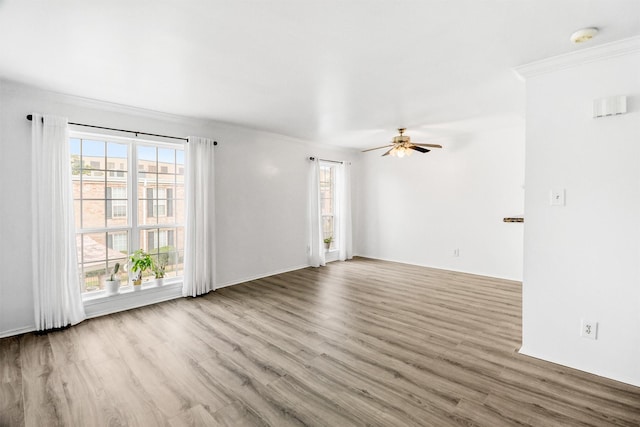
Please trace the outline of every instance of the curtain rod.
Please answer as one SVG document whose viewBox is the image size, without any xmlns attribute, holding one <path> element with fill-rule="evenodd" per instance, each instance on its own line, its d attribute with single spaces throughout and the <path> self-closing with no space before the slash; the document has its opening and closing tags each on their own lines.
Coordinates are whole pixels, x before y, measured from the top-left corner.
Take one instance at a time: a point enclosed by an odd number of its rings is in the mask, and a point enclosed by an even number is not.
<svg viewBox="0 0 640 427">
<path fill-rule="evenodd" d="M 169 136 L 165 135 L 148 133 L 144 132 L 127 130 L 100 126 L 94 125 L 84 124 L 80 123 L 68 122 L 69 125 L 73 125 L 94 128 L 108 130 L 123 132 L 132 133 L 136 135 L 136 136 L 140 135 L 153 136 L 174 139 L 186 141 L 188 142 L 188 138 Z M 26 116 L 27 120 L 32 121 L 33 117 L 31 114 Z M 217 141 L 214 141 L 214 145 L 217 145 Z"/>
<path fill-rule="evenodd" d="M 318 158 L 319 162 L 320 161 L 326 162 L 333 163 L 343 164 L 345 162 L 339 161 L 330 160 L 322 159 Z M 317 158 L 313 157 L 309 157 L 309 160 L 313 161 L 314 160 Z"/>
</svg>

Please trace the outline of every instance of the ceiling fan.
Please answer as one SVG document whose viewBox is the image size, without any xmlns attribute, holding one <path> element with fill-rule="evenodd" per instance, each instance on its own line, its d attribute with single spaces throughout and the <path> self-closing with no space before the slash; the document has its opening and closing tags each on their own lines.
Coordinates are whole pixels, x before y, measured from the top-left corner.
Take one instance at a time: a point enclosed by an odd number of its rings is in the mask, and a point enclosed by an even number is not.
<svg viewBox="0 0 640 427">
<path fill-rule="evenodd" d="M 374 148 L 363 150 L 365 152 L 391 147 L 388 151 L 381 155 L 386 157 L 387 155 L 396 156 L 401 158 L 407 155 L 411 155 L 415 151 L 426 153 L 432 150 L 430 150 L 422 147 L 439 148 L 443 147 L 440 145 L 434 144 L 412 143 L 409 136 L 404 134 L 407 128 L 398 128 L 399 134 L 393 138 L 392 144 Z"/>
</svg>

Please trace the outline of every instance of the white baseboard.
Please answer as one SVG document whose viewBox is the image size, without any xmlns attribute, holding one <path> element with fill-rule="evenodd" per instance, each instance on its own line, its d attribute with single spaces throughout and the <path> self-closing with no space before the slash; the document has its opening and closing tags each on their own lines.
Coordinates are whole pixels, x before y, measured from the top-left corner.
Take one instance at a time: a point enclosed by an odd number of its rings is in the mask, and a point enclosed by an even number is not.
<svg viewBox="0 0 640 427">
<path fill-rule="evenodd" d="M 522 279 L 516 279 L 512 278 L 493 275 L 489 275 L 485 273 L 481 273 L 459 269 L 439 267 L 421 263 L 414 263 L 401 260 L 392 259 L 376 257 L 367 255 L 354 255 L 354 257 L 366 258 L 376 260 L 391 262 L 409 265 L 429 268 L 439 270 L 448 271 L 473 275 L 517 282 L 522 282 Z"/>
<path fill-rule="evenodd" d="M 27 333 L 35 331 L 35 324 L 18 328 L 0 332 L 0 338 L 4 338 L 8 337 Z"/>
<path fill-rule="evenodd" d="M 550 359 L 544 356 L 531 351 L 523 346 L 518 352 L 520 354 L 524 356 L 531 357 L 536 359 L 566 367 L 601 377 L 617 381 L 637 387 L 640 387 L 640 380 L 637 378 L 633 378 L 626 376 L 613 375 L 608 372 L 600 372 L 596 370 L 588 370 L 584 367 L 575 366 L 565 361 Z"/>
</svg>

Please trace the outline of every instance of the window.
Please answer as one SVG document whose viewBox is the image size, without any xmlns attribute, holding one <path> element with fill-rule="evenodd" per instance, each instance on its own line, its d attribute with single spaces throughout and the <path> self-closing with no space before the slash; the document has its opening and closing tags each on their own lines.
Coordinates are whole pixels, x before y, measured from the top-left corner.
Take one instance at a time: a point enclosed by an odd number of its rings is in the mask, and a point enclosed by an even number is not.
<svg viewBox="0 0 640 427">
<path fill-rule="evenodd" d="M 108 218 L 126 218 L 127 214 L 127 190 L 126 186 L 120 186 L 116 187 L 107 187 L 107 212 Z"/>
<path fill-rule="evenodd" d="M 89 292 L 103 288 L 106 272 L 117 262 L 126 265 L 130 253 L 140 248 L 150 253 L 156 261 L 166 265 L 165 271 L 168 278 L 182 276 L 184 249 L 184 178 L 181 172 L 184 166 L 184 153 L 181 146 L 124 139 L 85 137 L 81 134 L 74 134 L 70 140 L 70 144 L 78 258 L 82 279 L 82 292 Z M 128 273 L 122 272 L 119 277 L 126 283 Z M 145 276 L 151 276 L 152 272 L 145 272 Z"/>
<path fill-rule="evenodd" d="M 173 216 L 173 188 L 147 188 L 147 202 L 146 215 L 150 217 L 162 217 Z"/>
<path fill-rule="evenodd" d="M 128 235 L 125 231 L 121 233 L 114 233 L 108 234 L 108 248 L 118 251 L 128 256 Z"/>
<path fill-rule="evenodd" d="M 320 187 L 321 209 L 323 229 L 323 239 L 332 239 L 327 249 L 331 250 L 337 247 L 336 241 L 337 237 L 336 202 L 336 193 L 335 189 L 336 173 L 336 168 L 335 164 L 324 162 L 320 162 Z"/>
<path fill-rule="evenodd" d="M 124 164 L 122 163 L 119 164 L 119 170 L 116 169 L 116 166 L 114 162 L 108 162 L 107 165 L 107 170 L 109 170 L 109 176 L 114 177 L 124 177 Z"/>
</svg>

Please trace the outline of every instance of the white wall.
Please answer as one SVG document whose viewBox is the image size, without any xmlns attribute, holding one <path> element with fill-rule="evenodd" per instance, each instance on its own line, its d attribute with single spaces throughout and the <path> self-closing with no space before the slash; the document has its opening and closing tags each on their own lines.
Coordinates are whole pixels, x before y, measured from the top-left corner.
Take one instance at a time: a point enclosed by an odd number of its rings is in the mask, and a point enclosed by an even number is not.
<svg viewBox="0 0 640 427">
<path fill-rule="evenodd" d="M 180 117 L 50 93 L 10 82 L 0 81 L 0 260 L 2 267 L 0 275 L 0 336 L 31 329 L 33 325 L 33 301 L 31 276 L 30 124 L 24 116 L 36 112 L 66 116 L 76 122 L 178 136 L 196 135 L 214 138 L 219 142 L 216 151 L 216 166 L 217 285 L 222 286 L 301 267 L 307 265 L 305 224 L 307 196 L 306 190 L 308 158 L 311 154 L 322 158 L 354 160 L 355 154 L 349 151 L 316 146 L 278 135 L 192 118 Z"/>
<path fill-rule="evenodd" d="M 604 49 L 579 53 L 589 62 L 582 62 L 577 54 L 563 59 L 554 59 L 562 69 L 539 74 L 536 70 L 545 63 L 524 68 L 533 72 L 527 79 L 526 206 L 523 311 L 523 342 L 522 353 L 640 386 L 640 226 L 640 116 L 638 103 L 640 99 L 640 55 L 636 46 L 635 53 L 598 60 L 607 53 Z M 626 115 L 592 119 L 592 104 L 594 99 L 613 95 L 628 95 L 630 112 Z M 579 337 L 581 318 L 599 323 L 598 338 L 594 341 Z M 556 188 L 566 189 L 566 207 L 549 206 L 549 191 Z M 565 68 L 575 57 L 581 64 Z M 620 47 L 613 44 L 610 50 L 619 55 Z"/>
<path fill-rule="evenodd" d="M 382 151 L 365 153 L 361 159 L 361 191 L 358 202 L 360 210 L 357 245 L 360 254 L 364 256 L 516 280 L 521 280 L 523 227 L 521 223 L 504 223 L 502 218 L 523 213 L 524 193 L 524 126 L 521 119 L 511 118 L 495 128 L 485 126 L 472 132 L 460 132 L 462 136 L 442 141 L 443 149 L 435 149 L 426 154 L 416 153 L 408 158 L 381 157 Z M 459 249 L 459 257 L 452 256 L 455 249 Z M 496 121 L 486 117 L 485 122 Z"/>
</svg>

